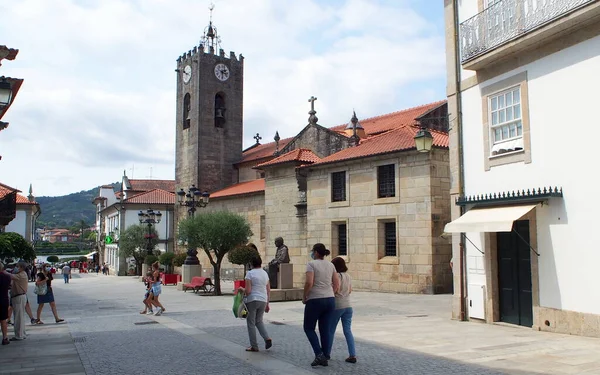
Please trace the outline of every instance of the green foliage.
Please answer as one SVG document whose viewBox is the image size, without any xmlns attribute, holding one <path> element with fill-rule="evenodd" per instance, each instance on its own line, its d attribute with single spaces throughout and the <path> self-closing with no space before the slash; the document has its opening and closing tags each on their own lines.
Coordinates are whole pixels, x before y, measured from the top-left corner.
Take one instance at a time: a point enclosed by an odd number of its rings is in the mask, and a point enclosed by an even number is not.
<svg viewBox="0 0 600 375">
<path fill-rule="evenodd" d="M 174 257 L 175 259 L 176 254 L 171 252 L 164 252 L 166 253 L 162 253 L 159 257 L 159 262 L 164 265 L 166 266 L 166 270 L 167 274 L 172 272 L 173 263 Z"/>
<path fill-rule="evenodd" d="M 259 258 L 260 256 L 258 250 L 251 246 L 243 245 L 245 246 L 239 246 L 230 251 L 227 255 L 229 260 L 232 264 L 243 265 L 244 267 L 244 274 L 246 273 L 248 266 L 254 258 Z"/>
<path fill-rule="evenodd" d="M 90 231 L 88 235 L 86 237 L 87 240 L 91 242 L 96 242 L 97 238 L 97 233 L 93 231 Z"/>
<path fill-rule="evenodd" d="M 10 258 L 21 259 L 29 262 L 35 259 L 36 253 L 32 246 L 20 234 L 11 232 L 0 233 L 0 259 Z"/>
<path fill-rule="evenodd" d="M 144 263 L 149 266 L 151 266 L 154 262 L 158 261 L 159 258 L 155 255 L 147 255 L 145 258 Z"/>
<path fill-rule="evenodd" d="M 81 256 L 77 259 L 81 262 L 87 262 L 88 259 L 84 256 Z"/>
<path fill-rule="evenodd" d="M 185 253 L 178 253 L 176 254 L 174 259 L 173 260 L 173 265 L 177 267 L 181 267 L 184 263 L 186 258 L 187 258 L 187 253 L 183 252 Z"/>
<path fill-rule="evenodd" d="M 148 229 L 146 225 L 131 225 L 119 236 L 119 247 L 120 255 L 126 257 L 133 257 L 136 263 L 136 272 L 139 276 L 141 273 L 141 266 L 147 254 L 148 234 Z M 151 244 L 152 249 L 154 249 L 158 242 L 158 234 L 154 227 L 152 227 L 151 232 L 152 233 Z"/>
<path fill-rule="evenodd" d="M 55 263 L 59 261 L 59 257 L 55 255 L 51 255 L 47 257 L 47 262 L 51 263 Z"/>
<path fill-rule="evenodd" d="M 216 295 L 221 295 L 220 282 L 220 268 L 222 260 L 228 252 L 239 245 L 247 243 L 249 238 L 252 234 L 249 224 L 245 218 L 237 214 L 225 211 L 201 213 L 193 217 L 182 220 L 179 225 L 179 238 L 188 242 L 189 246 L 196 248 L 202 248 L 205 252 L 214 268 L 215 290 Z"/>
<path fill-rule="evenodd" d="M 80 228 L 77 233 L 81 233 L 81 221 L 83 220 L 87 223 L 93 223 L 95 220 L 95 207 L 91 202 L 98 194 L 98 187 L 86 191 L 82 191 L 63 196 L 50 197 L 44 196 L 35 198 L 40 205 L 42 213 L 37 221 L 37 227 L 60 228 L 69 228 L 76 225 Z M 117 183 L 112 184 L 114 191 L 119 190 L 121 184 Z"/>
</svg>

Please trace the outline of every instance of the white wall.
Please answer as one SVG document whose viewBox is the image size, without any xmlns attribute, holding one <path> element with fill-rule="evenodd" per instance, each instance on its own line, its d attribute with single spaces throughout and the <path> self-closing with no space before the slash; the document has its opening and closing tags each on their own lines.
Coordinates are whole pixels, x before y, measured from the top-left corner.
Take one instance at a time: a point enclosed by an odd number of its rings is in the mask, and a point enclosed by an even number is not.
<svg viewBox="0 0 600 375">
<path fill-rule="evenodd" d="M 463 93 L 463 103 L 465 179 L 466 195 L 551 186 L 563 187 L 564 199 L 552 199 L 549 206 L 538 206 L 537 213 L 540 291 L 540 306 L 600 314 L 600 293 L 594 293 L 594 288 L 598 283 L 597 266 L 600 262 L 600 252 L 596 245 L 597 216 L 600 211 L 600 203 L 596 196 L 598 188 L 596 182 L 597 141 L 600 137 L 600 127 L 597 120 L 600 56 L 600 37 L 596 37 L 483 83 Z M 532 159 L 530 164 L 519 163 L 495 167 L 486 172 L 483 165 L 484 157 L 482 114 L 480 88 L 516 74 L 527 70 Z"/>
<path fill-rule="evenodd" d="M 160 211 L 162 214 L 161 222 L 157 224 L 153 225 L 157 231 L 160 240 L 165 240 L 170 237 L 174 237 L 173 233 L 169 233 L 171 227 L 173 222 L 173 212 L 170 212 L 159 209 L 153 209 L 156 211 Z M 134 210 L 127 210 L 125 214 L 125 226 L 126 228 L 132 225 L 139 225 L 138 212 L 140 211 Z"/>
<path fill-rule="evenodd" d="M 26 232 L 27 230 L 27 215 L 26 211 L 17 209 L 15 218 L 5 227 L 5 232 L 12 232 L 17 233 L 27 239 L 28 237 Z"/>
</svg>

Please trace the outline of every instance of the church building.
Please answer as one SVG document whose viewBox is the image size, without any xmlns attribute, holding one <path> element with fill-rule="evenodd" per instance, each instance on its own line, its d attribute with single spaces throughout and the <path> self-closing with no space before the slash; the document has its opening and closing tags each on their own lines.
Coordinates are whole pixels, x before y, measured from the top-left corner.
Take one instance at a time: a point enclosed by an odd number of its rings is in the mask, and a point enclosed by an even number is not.
<svg viewBox="0 0 600 375">
<path fill-rule="evenodd" d="M 220 47 L 217 32 L 211 21 L 200 44 L 177 59 L 176 190 L 194 185 L 202 191 L 210 191 L 210 203 L 202 211 L 228 210 L 246 216 L 254 233 L 250 241 L 257 245 L 265 264 L 275 255 L 274 238 L 283 237 L 294 266 L 294 287 L 302 287 L 306 266 L 313 243 L 322 242 L 335 255 L 346 258 L 355 289 L 429 294 L 450 292 L 452 288 L 451 245 L 448 239 L 441 237 L 445 223 L 450 221 L 450 183 L 447 108 L 445 100 L 366 119 L 360 119 L 349 110 L 349 122 L 340 121 L 343 125 L 328 127 L 319 124 L 315 108 L 317 97 L 310 98 L 308 123 L 296 136 L 282 140 L 276 133 L 273 142 L 262 144 L 257 133 L 255 145 L 243 149 L 243 91 L 244 57 L 231 52 L 228 56 Z M 240 267 L 229 264 L 225 258 L 222 268 L 223 276 L 242 277 Z M 204 275 L 210 276 L 212 269 L 205 254 L 201 250 L 198 255 Z M 185 207 L 175 205 L 176 222 L 188 216 Z M 424 150 L 417 147 L 423 139 L 431 141 Z"/>
</svg>

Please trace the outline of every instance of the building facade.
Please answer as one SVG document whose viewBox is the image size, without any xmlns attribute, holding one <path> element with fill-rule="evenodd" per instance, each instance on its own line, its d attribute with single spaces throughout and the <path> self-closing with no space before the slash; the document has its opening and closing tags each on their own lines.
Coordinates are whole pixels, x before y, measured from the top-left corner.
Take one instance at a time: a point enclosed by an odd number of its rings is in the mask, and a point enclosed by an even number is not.
<svg viewBox="0 0 600 375">
<path fill-rule="evenodd" d="M 131 259 L 126 259 L 119 251 L 119 235 L 130 226 L 139 225 L 138 212 L 150 209 L 161 212 L 162 216 L 161 222 L 153 225 L 158 234 L 158 244 L 156 248 L 162 252 L 175 252 L 174 237 L 174 212 L 175 196 L 174 192 L 175 186 L 173 180 L 138 180 L 130 179 L 124 174 L 120 190 L 115 192 L 112 185 L 104 185 L 99 188 L 99 194 L 93 201 L 96 207 L 96 215 L 97 241 L 100 263 L 106 263 L 112 273 L 120 276 L 126 275 L 133 266 Z"/>
<path fill-rule="evenodd" d="M 37 219 L 41 213 L 40 207 L 32 193 L 32 189 L 30 185 L 28 198 L 18 193 L 16 195 L 16 207 L 14 219 L 5 226 L 4 231 L 7 232 L 14 232 L 19 234 L 25 238 L 28 242 L 33 243 L 37 238 L 35 228 Z"/>
<path fill-rule="evenodd" d="M 600 130 L 590 123 L 588 113 L 600 81 L 596 71 L 600 63 L 600 2 L 588 0 L 509 0 L 467 1 L 445 0 L 448 82 L 448 111 L 457 115 L 451 118 L 450 147 L 452 221 L 445 230 L 453 233 L 454 287 L 453 316 L 458 319 L 477 319 L 490 323 L 499 321 L 546 331 L 595 336 L 600 336 L 600 298 L 586 287 L 595 283 L 595 265 L 600 259 L 590 238 L 595 228 L 594 215 L 596 204 L 590 197 L 594 186 L 588 166 L 596 157 L 594 148 L 573 141 L 573 136 L 589 141 L 600 135 Z"/>
</svg>

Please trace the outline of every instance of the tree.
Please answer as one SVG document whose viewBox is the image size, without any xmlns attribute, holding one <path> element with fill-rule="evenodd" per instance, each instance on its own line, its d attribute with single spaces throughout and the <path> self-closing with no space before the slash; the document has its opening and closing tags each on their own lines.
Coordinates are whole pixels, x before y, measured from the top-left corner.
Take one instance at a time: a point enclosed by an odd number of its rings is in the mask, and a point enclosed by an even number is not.
<svg viewBox="0 0 600 375">
<path fill-rule="evenodd" d="M 171 252 L 164 252 L 166 253 L 162 253 L 159 257 L 159 262 L 164 265 L 165 265 L 166 269 L 165 271 L 168 275 L 172 273 L 172 269 L 174 258 L 177 255 Z"/>
<path fill-rule="evenodd" d="M 58 262 L 59 260 L 58 256 L 54 255 L 51 255 L 47 257 L 47 262 L 54 263 Z"/>
<path fill-rule="evenodd" d="M 141 266 L 147 255 L 148 235 L 148 230 L 146 225 L 131 225 L 119 236 L 119 247 L 120 255 L 124 257 L 133 257 L 136 264 L 136 274 L 141 276 Z M 151 233 L 151 248 L 154 250 L 158 242 L 158 233 L 152 226 Z"/>
<path fill-rule="evenodd" d="M 6 233 L 0 233 L 0 259 L 5 258 L 3 259 L 9 258 L 22 259 L 28 262 L 34 261 L 36 255 L 35 251 L 29 242 L 18 233 L 10 232 Z"/>
<path fill-rule="evenodd" d="M 187 253 L 183 252 L 181 253 L 179 253 L 175 254 L 175 258 L 173 260 L 173 265 L 177 267 L 181 267 L 184 263 L 186 258 L 187 258 Z"/>
<path fill-rule="evenodd" d="M 244 276 L 248 270 L 248 266 L 254 258 L 259 258 L 260 255 L 257 249 L 251 246 L 245 245 L 243 246 L 239 246 L 230 251 L 227 255 L 229 261 L 233 264 L 240 265 L 244 265 Z"/>
<path fill-rule="evenodd" d="M 182 240 L 186 240 L 191 247 L 196 248 L 202 248 L 207 255 L 214 271 L 215 287 L 215 295 L 221 295 L 220 278 L 220 273 L 221 263 L 224 257 L 229 251 L 238 246 L 247 242 L 252 233 L 250 226 L 246 219 L 239 215 L 225 211 L 202 213 L 195 216 L 182 220 L 179 225 L 179 235 Z"/>
</svg>

